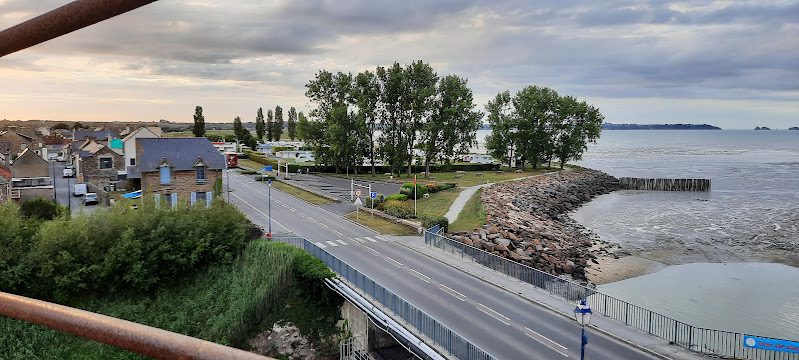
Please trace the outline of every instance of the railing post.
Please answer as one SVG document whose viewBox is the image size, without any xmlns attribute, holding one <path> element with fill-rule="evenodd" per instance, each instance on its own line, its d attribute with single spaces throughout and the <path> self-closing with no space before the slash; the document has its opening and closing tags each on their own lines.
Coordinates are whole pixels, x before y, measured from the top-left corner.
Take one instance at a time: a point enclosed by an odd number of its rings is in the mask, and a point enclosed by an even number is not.
<svg viewBox="0 0 799 360">
<path fill-rule="evenodd" d="M 628 325 L 628 321 L 629 307 L 630 304 L 626 302 L 625 303 L 625 325 Z"/>
<path fill-rule="evenodd" d="M 652 330 L 651 332 L 652 326 L 652 312 L 648 310 L 647 311 L 649 312 L 648 329 L 648 333 L 651 334 L 652 334 Z"/>
</svg>

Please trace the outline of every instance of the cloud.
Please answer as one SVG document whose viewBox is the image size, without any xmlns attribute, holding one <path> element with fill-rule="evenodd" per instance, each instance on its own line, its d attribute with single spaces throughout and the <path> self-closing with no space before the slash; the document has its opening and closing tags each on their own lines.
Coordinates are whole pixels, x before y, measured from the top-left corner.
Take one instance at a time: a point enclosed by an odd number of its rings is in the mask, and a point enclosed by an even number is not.
<svg viewBox="0 0 799 360">
<path fill-rule="evenodd" d="M 799 99 L 799 2 L 654 1 L 473 1 L 329 1 L 226 1 L 176 0 L 160 1 L 42 45 L 0 59 L 0 72 L 13 72 L 15 79 L 46 86 L 48 79 L 70 79 L 73 89 L 108 87 L 118 89 L 115 99 L 171 99 L 170 104 L 228 100 L 218 108 L 255 107 L 257 99 L 305 108 L 304 85 L 320 68 L 355 72 L 398 61 L 404 64 L 418 58 L 432 63 L 440 74 L 455 73 L 468 78 L 481 102 L 506 88 L 514 91 L 529 83 L 541 84 L 584 98 L 659 99 L 767 101 L 788 106 Z M 7 0 L 0 2 L 0 26 L 7 27 L 68 2 Z M 150 107 L 153 117 L 171 117 L 170 108 Z M 0 96 L 18 98 L 15 94 L 0 90 Z"/>
</svg>

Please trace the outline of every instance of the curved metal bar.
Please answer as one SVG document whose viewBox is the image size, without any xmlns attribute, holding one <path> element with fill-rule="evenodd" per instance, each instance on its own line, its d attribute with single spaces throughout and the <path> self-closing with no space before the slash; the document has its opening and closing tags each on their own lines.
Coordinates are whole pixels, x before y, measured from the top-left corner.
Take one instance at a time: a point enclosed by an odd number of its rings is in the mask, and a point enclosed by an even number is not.
<svg viewBox="0 0 799 360">
<path fill-rule="evenodd" d="M 69 33 L 132 10 L 156 1 L 157 0 L 77 0 L 0 32 L 0 57 L 7 55 Z"/>
<path fill-rule="evenodd" d="M 187 359 L 210 360 L 215 359 L 252 360 L 267 360 L 272 359 L 257 354 L 199 339 L 180 334 L 104 315 L 8 293 L 0 292 L 0 315 L 36 324 L 107 344 L 158 359 Z"/>
</svg>

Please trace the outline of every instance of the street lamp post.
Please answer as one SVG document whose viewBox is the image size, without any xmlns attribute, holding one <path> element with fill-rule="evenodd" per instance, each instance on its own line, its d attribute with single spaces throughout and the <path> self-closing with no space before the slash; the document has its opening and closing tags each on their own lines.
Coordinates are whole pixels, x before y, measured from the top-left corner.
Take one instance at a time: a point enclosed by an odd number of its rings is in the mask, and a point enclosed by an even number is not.
<svg viewBox="0 0 799 360">
<path fill-rule="evenodd" d="M 71 214 L 71 209 L 72 193 L 71 189 L 70 184 L 71 177 L 67 177 L 67 192 L 68 198 L 67 196 L 68 207 Z"/>
<path fill-rule="evenodd" d="M 271 212 L 271 195 L 272 181 L 270 178 L 268 181 L 268 219 L 268 229 L 267 238 L 270 239 L 272 238 L 271 223 L 272 223 Z"/>
<path fill-rule="evenodd" d="M 585 359 L 585 347 L 588 343 L 588 339 L 585 333 L 585 326 L 589 324 L 591 319 L 592 311 L 589 305 L 587 305 L 586 300 L 580 300 L 574 310 L 575 319 L 581 326 L 581 344 L 580 359 L 583 360 Z"/>
</svg>

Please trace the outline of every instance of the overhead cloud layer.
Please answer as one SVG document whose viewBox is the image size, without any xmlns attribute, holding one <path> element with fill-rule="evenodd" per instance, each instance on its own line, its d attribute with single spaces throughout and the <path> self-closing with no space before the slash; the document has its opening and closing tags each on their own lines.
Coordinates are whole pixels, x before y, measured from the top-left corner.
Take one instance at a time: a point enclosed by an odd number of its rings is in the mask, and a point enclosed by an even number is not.
<svg viewBox="0 0 799 360">
<path fill-rule="evenodd" d="M 799 122 L 799 2 L 657 1 L 434 1 L 230 1 L 160 1 L 108 21 L 0 59 L 0 77 L 6 86 L 0 88 L 0 117 L 15 119 L 40 118 L 71 120 L 154 120 L 191 121 L 194 105 L 203 105 L 210 121 L 230 121 L 235 115 L 253 119 L 257 107 L 292 106 L 305 109 L 304 85 L 320 68 L 355 72 L 398 61 L 404 64 L 418 58 L 429 62 L 441 73 L 455 73 L 467 77 L 482 104 L 498 92 L 537 83 L 582 98 L 600 107 L 611 122 L 708 122 L 730 128 L 748 128 L 758 125 L 787 128 Z M 8 27 L 59 6 L 68 1 L 0 0 L 0 27 Z"/>
</svg>

